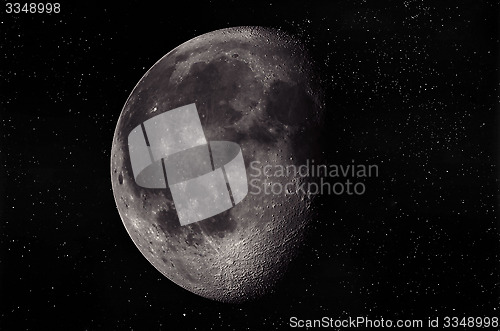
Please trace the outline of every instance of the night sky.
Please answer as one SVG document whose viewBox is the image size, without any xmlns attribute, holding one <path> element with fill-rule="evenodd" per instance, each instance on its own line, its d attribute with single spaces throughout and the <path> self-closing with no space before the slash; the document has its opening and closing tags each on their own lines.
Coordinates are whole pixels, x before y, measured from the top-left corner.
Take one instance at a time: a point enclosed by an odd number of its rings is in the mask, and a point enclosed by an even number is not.
<svg viewBox="0 0 500 331">
<path fill-rule="evenodd" d="M 0 330 L 262 330 L 288 329 L 291 315 L 304 319 L 366 316 L 386 319 L 442 317 L 497 316 L 500 308 L 499 278 L 498 173 L 499 49 L 499 6 L 493 1 L 358 1 L 302 2 L 256 4 L 249 1 L 177 2 L 171 7 L 132 1 L 112 4 L 91 1 L 62 4 L 60 14 L 6 14 L 3 2 L 0 23 Z M 115 206 L 110 179 L 110 153 L 114 128 L 126 99 L 143 74 L 161 57 L 180 44 L 205 32 L 241 25 L 258 25 L 282 29 L 304 40 L 321 69 L 326 95 L 328 148 L 324 151 L 330 163 L 378 164 L 380 176 L 366 180 L 366 195 L 323 197 L 320 216 L 313 220 L 308 242 L 275 292 L 254 302 L 237 305 L 218 303 L 190 293 L 165 278 L 142 256 L 126 232 Z"/>
</svg>

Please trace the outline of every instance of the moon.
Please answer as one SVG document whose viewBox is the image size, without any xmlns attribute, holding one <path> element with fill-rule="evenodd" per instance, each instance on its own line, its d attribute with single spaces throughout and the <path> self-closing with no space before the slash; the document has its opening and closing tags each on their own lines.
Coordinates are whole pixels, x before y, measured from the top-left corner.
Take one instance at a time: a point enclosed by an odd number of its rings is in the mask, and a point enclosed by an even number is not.
<svg viewBox="0 0 500 331">
<path fill-rule="evenodd" d="M 302 42 L 279 30 L 260 27 L 235 27 L 206 33 L 188 41 L 172 50 L 152 66 L 133 89 L 120 114 L 114 134 L 111 153 L 111 183 L 118 212 L 130 237 L 145 258 L 168 279 L 187 290 L 203 297 L 223 302 L 237 303 L 260 297 L 273 289 L 283 276 L 304 240 L 304 234 L 314 216 L 315 206 L 314 201 L 298 194 L 265 193 L 263 188 L 290 183 L 302 183 L 305 179 L 295 174 L 277 177 L 265 170 L 278 165 L 299 165 L 319 155 L 321 148 L 318 133 L 324 122 L 324 98 L 318 71 Z M 249 184 L 249 193 L 239 204 L 219 215 L 181 227 L 169 189 L 149 189 L 138 186 L 134 180 L 126 138 L 131 130 L 146 120 L 159 114 L 192 103 L 196 105 L 207 141 L 219 140 L 235 142 L 241 147 Z"/>
</svg>

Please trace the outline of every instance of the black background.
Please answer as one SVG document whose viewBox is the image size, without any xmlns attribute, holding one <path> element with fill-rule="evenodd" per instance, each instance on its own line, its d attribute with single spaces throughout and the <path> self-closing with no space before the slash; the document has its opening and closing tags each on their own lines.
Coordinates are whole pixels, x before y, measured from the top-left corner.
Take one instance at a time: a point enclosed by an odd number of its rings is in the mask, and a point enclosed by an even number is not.
<svg viewBox="0 0 500 331">
<path fill-rule="evenodd" d="M 222 330 L 264 330 L 287 329 L 290 316 L 308 319 L 330 316 L 336 319 L 361 316 L 390 319 L 456 316 L 497 316 L 499 307 L 497 129 L 499 66 L 498 4 L 493 1 L 331 1 L 323 3 L 287 2 L 260 4 L 239 1 L 154 3 L 139 1 L 108 3 L 90 1 L 62 4 L 60 14 L 6 14 L 2 3 L 0 18 L 0 162 L 0 330 L 125 330 Z M 166 279 L 143 258 L 126 233 L 115 206 L 110 181 L 110 149 L 115 125 L 126 99 L 145 71 L 172 48 L 198 35 L 222 28 L 245 25 L 276 27 L 303 38 L 322 69 L 327 96 L 328 142 L 326 153 L 332 163 L 378 164 L 380 176 L 366 181 L 366 195 L 323 198 L 322 216 L 314 220 L 310 239 L 282 284 L 270 296 L 239 306 L 215 302 L 191 294 Z"/>
</svg>

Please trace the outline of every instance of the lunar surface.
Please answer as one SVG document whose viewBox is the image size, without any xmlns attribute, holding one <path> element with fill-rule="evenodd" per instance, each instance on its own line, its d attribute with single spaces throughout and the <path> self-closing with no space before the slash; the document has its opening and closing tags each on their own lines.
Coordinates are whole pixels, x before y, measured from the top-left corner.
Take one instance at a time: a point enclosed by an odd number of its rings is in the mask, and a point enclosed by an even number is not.
<svg viewBox="0 0 500 331">
<path fill-rule="evenodd" d="M 111 157 L 111 180 L 116 205 L 124 225 L 134 243 L 149 262 L 166 277 L 183 288 L 204 297 L 224 302 L 240 302 L 259 297 L 271 290 L 283 276 L 304 239 L 304 233 L 314 214 L 314 201 L 298 194 L 266 194 L 250 187 L 247 196 L 236 206 L 216 216 L 184 226 L 180 225 L 170 189 L 149 189 L 138 186 L 134 180 L 128 149 L 127 137 L 131 130 L 146 120 L 166 111 L 192 103 L 196 105 L 207 141 L 233 141 L 241 147 L 248 179 L 261 188 L 274 183 L 300 182 L 305 180 L 299 176 L 270 177 L 261 171 L 265 165 L 301 165 L 308 158 L 314 158 L 321 148 L 317 136 L 323 123 L 324 103 L 318 75 L 302 43 L 279 30 L 254 27 L 239 27 L 214 31 L 192 39 L 172 50 L 151 67 L 135 87 L 125 104 L 118 121 L 113 139 Z"/>
</svg>

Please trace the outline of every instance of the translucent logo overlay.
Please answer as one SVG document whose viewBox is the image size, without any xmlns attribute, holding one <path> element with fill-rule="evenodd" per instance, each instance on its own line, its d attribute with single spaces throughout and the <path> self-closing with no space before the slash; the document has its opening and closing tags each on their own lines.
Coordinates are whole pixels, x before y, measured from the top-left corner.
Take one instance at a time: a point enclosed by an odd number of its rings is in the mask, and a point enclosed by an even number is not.
<svg viewBox="0 0 500 331">
<path fill-rule="evenodd" d="M 163 113 L 147 120 L 132 130 L 128 137 L 128 146 L 133 173 L 136 184 L 145 188 L 162 189 L 168 186 L 171 192 L 181 225 L 186 225 L 211 217 L 231 208 L 243 200 L 248 192 L 248 184 L 246 171 L 241 149 L 238 144 L 227 141 L 215 141 L 207 142 L 195 104 L 193 103 Z"/>
</svg>

